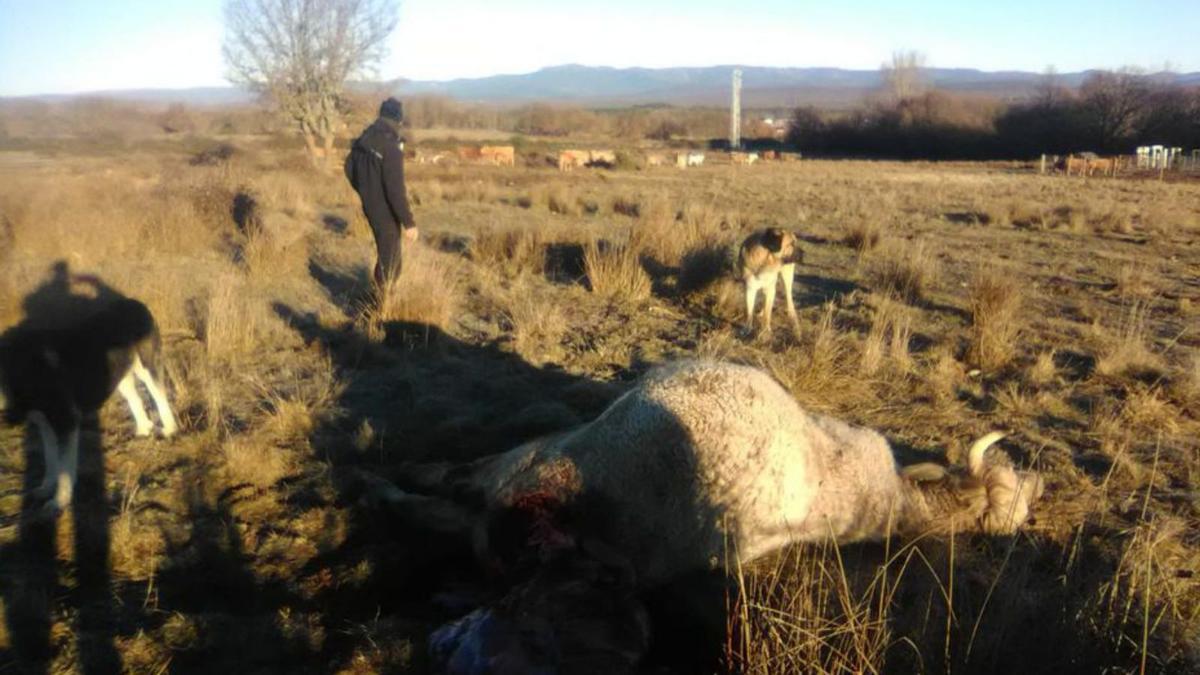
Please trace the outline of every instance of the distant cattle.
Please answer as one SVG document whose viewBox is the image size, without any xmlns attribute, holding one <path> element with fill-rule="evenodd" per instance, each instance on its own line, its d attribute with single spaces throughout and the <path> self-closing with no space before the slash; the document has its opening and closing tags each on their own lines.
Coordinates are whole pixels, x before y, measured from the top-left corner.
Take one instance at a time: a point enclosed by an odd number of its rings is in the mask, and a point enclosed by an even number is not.
<svg viewBox="0 0 1200 675">
<path fill-rule="evenodd" d="M 1087 158 L 1071 155 L 1059 158 L 1055 165 L 1055 168 L 1064 172 L 1068 176 L 1073 174 L 1082 175 L 1086 172 L 1087 162 Z"/>
<path fill-rule="evenodd" d="M 664 166 L 667 162 L 667 157 L 660 153 L 651 153 L 646 155 L 646 165 L 649 167 L 653 167 Z"/>
<path fill-rule="evenodd" d="M 447 155 L 443 152 L 436 152 L 428 150 L 416 149 L 414 156 L 416 163 L 421 164 L 440 164 L 446 159 Z"/>
<path fill-rule="evenodd" d="M 514 147 L 510 145 L 504 146 L 493 146 L 485 145 L 480 148 L 481 162 L 501 166 L 507 166 L 511 167 L 515 165 L 515 151 Z"/>
<path fill-rule="evenodd" d="M 563 150 L 559 152 L 558 163 L 558 167 L 560 171 L 569 171 L 579 167 L 583 167 L 588 164 L 590 157 L 589 151 L 585 150 Z"/>
<path fill-rule="evenodd" d="M 680 168 L 699 166 L 704 164 L 705 154 L 698 152 L 687 152 L 676 154 L 676 165 Z"/>
<path fill-rule="evenodd" d="M 607 150 L 587 150 L 572 149 L 559 151 L 558 167 L 560 171 L 569 171 L 579 167 L 594 167 L 613 168 L 616 164 L 616 152 Z"/>
<path fill-rule="evenodd" d="M 609 150 L 591 150 L 587 166 L 608 168 L 612 168 L 616 166 L 617 161 L 616 152 Z"/>
<path fill-rule="evenodd" d="M 733 164 L 740 165 L 750 165 L 756 162 L 758 159 L 757 153 L 731 152 L 730 157 Z"/>
<path fill-rule="evenodd" d="M 780 153 L 775 150 L 765 150 L 760 153 L 760 159 L 764 161 L 776 160 L 780 160 Z"/>
<path fill-rule="evenodd" d="M 1089 160 L 1087 167 L 1087 175 L 1094 175 L 1115 176 L 1119 167 L 1119 158 L 1112 157 L 1110 158 L 1098 158 Z"/>
<path fill-rule="evenodd" d="M 1103 158 L 1091 152 L 1085 152 L 1078 155 L 1069 155 L 1057 158 L 1053 168 L 1063 171 L 1067 176 L 1074 175 L 1085 176 L 1100 175 L 1115 176 L 1120 168 L 1120 158 Z"/>
<path fill-rule="evenodd" d="M 476 162 L 480 160 L 482 156 L 480 148 L 475 146 L 458 146 L 455 151 L 459 160 L 466 162 Z"/>
</svg>

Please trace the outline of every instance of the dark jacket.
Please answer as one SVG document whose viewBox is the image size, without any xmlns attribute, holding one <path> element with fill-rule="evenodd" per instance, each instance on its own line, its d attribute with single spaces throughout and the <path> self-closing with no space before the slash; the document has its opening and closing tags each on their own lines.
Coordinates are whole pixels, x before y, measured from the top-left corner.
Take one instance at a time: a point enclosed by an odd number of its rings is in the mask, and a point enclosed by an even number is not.
<svg viewBox="0 0 1200 675">
<path fill-rule="evenodd" d="M 402 140 L 393 124 L 378 118 L 355 141 L 345 164 L 346 176 L 361 198 L 364 212 L 373 227 L 379 227 L 386 223 L 399 223 L 406 229 L 416 226 L 406 197 L 403 157 L 401 146 Z"/>
</svg>

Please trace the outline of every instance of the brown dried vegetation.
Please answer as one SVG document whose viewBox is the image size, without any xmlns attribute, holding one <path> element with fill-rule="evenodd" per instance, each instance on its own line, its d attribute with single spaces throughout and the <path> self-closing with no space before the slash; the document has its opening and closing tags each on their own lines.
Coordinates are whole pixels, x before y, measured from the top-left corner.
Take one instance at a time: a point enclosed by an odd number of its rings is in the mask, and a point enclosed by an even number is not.
<svg viewBox="0 0 1200 675">
<path fill-rule="evenodd" d="M 261 132 L 265 117 L 188 110 L 199 139 L 99 107 L 89 114 L 120 137 L 93 126 L 70 147 L 16 119 L 0 144 L 0 331 L 28 318 L 67 321 L 70 302 L 52 282 L 55 261 L 148 303 L 164 331 L 164 368 L 184 433 L 170 440 L 135 439 L 121 402 L 108 404 L 84 443 L 104 447 L 102 465 L 84 471 L 78 518 L 62 518 L 50 539 L 23 519 L 23 486 L 39 477 L 40 457 L 18 429 L 0 428 L 0 527 L 1 658 L 44 671 L 105 668 L 113 654 L 127 672 L 246 671 L 423 672 L 429 612 L 407 613 L 419 591 L 442 585 L 434 544 L 419 546 L 362 503 L 344 475 L 352 467 L 383 473 L 403 461 L 473 458 L 596 415 L 624 385 L 657 361 L 702 354 L 754 364 L 772 373 L 804 405 L 882 430 L 909 462 L 939 451 L 958 461 L 964 440 L 989 427 L 1008 430 L 1005 451 L 1047 477 L 1048 491 L 1029 530 L 1007 542 L 961 536 L 854 548 L 800 547 L 730 574 L 737 592 L 715 602 L 726 661 L 745 672 L 1187 672 L 1200 667 L 1200 521 L 1194 499 L 1200 479 L 1200 347 L 1194 330 L 1200 196 L 1195 182 L 1068 181 L 984 165 L 814 161 L 773 163 L 735 174 L 720 166 L 564 176 L 552 168 L 410 166 L 422 243 L 409 247 L 398 282 L 375 298 L 369 280 L 375 252 L 355 197 L 340 178 L 312 173 L 289 142 Z M 729 246 L 762 222 L 788 223 L 810 235 L 795 286 L 802 330 L 756 340 L 739 335 L 740 293 L 723 284 L 731 308 L 698 291 L 728 276 Z M 189 160 L 223 142 L 236 150 L 195 164 Z M 43 115 L 61 133 L 58 108 Z M 204 134 L 231 124 L 242 133 Z"/>
</svg>

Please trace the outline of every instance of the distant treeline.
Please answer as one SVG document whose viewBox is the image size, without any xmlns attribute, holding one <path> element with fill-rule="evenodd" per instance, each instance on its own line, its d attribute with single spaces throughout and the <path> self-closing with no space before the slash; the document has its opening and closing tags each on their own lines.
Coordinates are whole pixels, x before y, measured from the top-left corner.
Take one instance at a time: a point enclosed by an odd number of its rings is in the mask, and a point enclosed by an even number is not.
<svg viewBox="0 0 1200 675">
<path fill-rule="evenodd" d="M 728 134 L 728 111 L 720 108 L 683 108 L 660 106 L 592 110 L 566 104 L 534 103 L 511 107 L 463 103 L 447 97 L 433 96 L 420 96 L 404 99 L 407 123 L 414 128 L 493 129 L 534 136 L 599 136 L 629 140 L 649 139 L 668 140 L 675 138 L 706 138 Z M 357 104 L 363 111 L 358 117 L 369 117 L 375 101 L 367 100 Z"/>
<path fill-rule="evenodd" d="M 1005 105 L 993 100 L 956 96 L 935 90 L 897 100 L 873 102 L 847 114 L 832 118 L 811 107 L 793 111 L 786 143 L 806 153 L 829 156 L 916 159 L 1014 159 L 1035 157 L 1041 153 L 1097 152 L 1106 154 L 1131 153 L 1138 145 L 1153 144 L 1200 149 L 1200 87 L 1182 87 L 1166 84 L 1154 77 L 1128 72 L 1098 72 L 1089 77 L 1077 91 L 1046 82 L 1031 100 Z"/>
<path fill-rule="evenodd" d="M 935 90 L 884 94 L 849 112 L 833 113 L 809 107 L 793 110 L 747 110 L 743 116 L 742 140 L 751 148 L 790 147 L 815 156 L 918 159 L 1026 159 L 1045 153 L 1083 152 L 1129 153 L 1141 143 L 1200 149 L 1200 87 L 1179 87 L 1154 76 L 1121 71 L 1093 73 L 1077 90 L 1058 86 L 1049 78 L 1029 99 L 1011 103 L 979 95 L 964 95 Z M 628 143 L 649 139 L 680 146 L 704 144 L 719 148 L 728 136 L 729 109 L 706 107 L 642 106 L 620 109 L 587 109 L 574 105 L 537 103 L 506 107 L 462 102 L 445 96 L 403 97 L 408 125 L 419 130 L 433 128 L 497 130 L 525 136 L 617 139 Z M 0 147 L 24 147 L 29 139 L 86 139 L 114 146 L 163 135 L 264 134 L 287 136 L 294 133 L 291 121 L 271 113 L 266 106 L 202 108 L 174 104 L 167 106 L 91 98 L 52 102 L 23 99 L 0 99 Z M 385 92 L 352 95 L 343 100 L 346 126 L 341 135 L 355 134 L 373 119 Z M 764 120 L 786 118 L 790 114 L 786 137 Z"/>
</svg>

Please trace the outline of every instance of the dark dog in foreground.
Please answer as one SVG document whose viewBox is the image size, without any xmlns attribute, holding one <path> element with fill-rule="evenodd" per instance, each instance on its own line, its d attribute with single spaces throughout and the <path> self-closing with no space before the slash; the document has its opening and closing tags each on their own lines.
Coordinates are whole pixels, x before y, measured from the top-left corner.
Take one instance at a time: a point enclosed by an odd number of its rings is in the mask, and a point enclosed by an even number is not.
<svg viewBox="0 0 1200 675">
<path fill-rule="evenodd" d="M 164 438 L 175 434 L 178 427 L 164 390 L 148 368 L 156 365 L 160 343 L 156 325 L 146 305 L 128 298 L 118 300 L 73 327 L 53 329 L 16 327 L 0 338 L 0 407 L 4 408 L 6 422 L 13 424 L 29 423 L 39 431 L 45 459 L 45 475 L 36 495 L 50 498 L 45 510 L 56 513 L 70 504 L 78 466 L 79 435 L 83 418 L 96 414 L 114 391 L 119 391 L 130 407 L 138 436 L 148 436 L 155 430 L 136 387 L 140 379 L 155 403 Z"/>
</svg>

